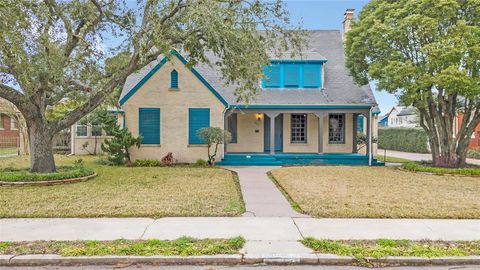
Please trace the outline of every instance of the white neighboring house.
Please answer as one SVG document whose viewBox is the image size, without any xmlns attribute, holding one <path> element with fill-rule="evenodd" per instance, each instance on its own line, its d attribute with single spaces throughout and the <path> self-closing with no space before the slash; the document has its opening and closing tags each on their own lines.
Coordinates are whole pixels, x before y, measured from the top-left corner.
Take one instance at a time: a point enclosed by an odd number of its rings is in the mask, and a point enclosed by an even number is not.
<svg viewBox="0 0 480 270">
<path fill-rule="evenodd" d="M 83 118 L 75 124 L 71 126 L 71 154 L 76 155 L 87 155 L 98 154 L 102 153 L 101 145 L 104 140 L 109 137 L 105 130 L 102 129 L 100 125 L 93 123 L 89 123 L 86 119 L 88 118 Z M 124 118 L 124 111 L 121 109 L 109 108 L 106 110 L 117 117 L 117 124 L 122 127 L 126 126 L 125 125 Z"/>
<path fill-rule="evenodd" d="M 388 122 L 387 127 L 396 128 L 413 128 L 418 127 L 418 123 L 417 114 L 415 110 L 416 109 L 412 107 L 400 106 L 394 106 L 396 107 L 392 107 L 392 108 L 388 114 Z"/>
</svg>

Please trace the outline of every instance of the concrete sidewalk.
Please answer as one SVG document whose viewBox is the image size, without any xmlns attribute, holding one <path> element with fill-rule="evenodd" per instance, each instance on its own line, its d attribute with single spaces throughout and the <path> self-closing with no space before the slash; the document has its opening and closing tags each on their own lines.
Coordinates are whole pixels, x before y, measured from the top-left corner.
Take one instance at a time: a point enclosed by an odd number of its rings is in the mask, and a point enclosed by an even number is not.
<svg viewBox="0 0 480 270">
<path fill-rule="evenodd" d="M 413 153 L 396 151 L 392 150 L 386 150 L 386 156 L 401 158 L 407 159 L 415 161 L 421 161 L 425 160 L 428 161 L 432 159 L 432 158 L 431 154 Z M 480 160 L 476 159 L 467 159 L 467 163 L 476 165 L 480 165 Z M 376 153 L 380 156 L 383 156 L 385 152 L 384 153 L 385 150 L 381 149 L 378 149 L 378 153 Z"/>
<path fill-rule="evenodd" d="M 383 238 L 420 240 L 424 239 L 435 240 L 480 240 L 480 219 L 472 220 L 443 220 L 421 219 L 324 219 L 304 218 L 270 217 L 170 217 L 161 219 L 138 218 L 99 218 L 81 219 L 75 218 L 59 219 L 55 218 L 41 219 L 0 219 L 0 241 L 66 240 L 98 240 L 131 239 L 175 239 L 182 236 L 189 236 L 197 238 L 224 238 L 242 236 L 249 241 L 281 241 L 286 242 L 297 241 L 309 236 L 321 239 L 376 239 Z"/>
</svg>

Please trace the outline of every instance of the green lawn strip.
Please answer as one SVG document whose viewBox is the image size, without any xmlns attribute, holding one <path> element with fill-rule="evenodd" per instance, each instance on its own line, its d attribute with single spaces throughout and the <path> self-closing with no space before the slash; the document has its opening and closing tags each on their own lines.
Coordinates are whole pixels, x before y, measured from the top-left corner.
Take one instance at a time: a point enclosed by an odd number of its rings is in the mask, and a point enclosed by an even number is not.
<svg viewBox="0 0 480 270">
<path fill-rule="evenodd" d="M 379 161 L 385 162 L 396 163 L 402 163 L 411 162 L 411 160 L 406 159 L 402 158 L 387 156 L 386 157 L 383 155 L 376 155 L 375 158 L 376 159 Z"/>
<path fill-rule="evenodd" d="M 8 155 L 17 154 L 17 148 L 0 148 L 0 155 Z"/>
<path fill-rule="evenodd" d="M 244 238 L 238 237 L 227 239 L 205 239 L 199 240 L 188 237 L 182 237 L 171 241 L 150 239 L 152 240 L 126 240 L 102 241 L 44 241 L 22 242 L 0 242 L 0 254 L 5 255 L 46 254 L 57 254 L 63 256 L 104 256 L 108 255 L 127 256 L 152 256 L 156 255 L 173 256 L 190 256 L 205 255 L 228 254 L 237 254 L 243 246 L 245 242 Z"/>
<path fill-rule="evenodd" d="M 361 262 L 366 257 L 381 258 L 389 256 L 396 256 L 433 257 L 440 257 L 461 256 L 480 255 L 480 241 L 461 241 L 455 242 L 433 241 L 420 241 L 398 240 L 382 239 L 374 241 L 351 240 L 345 241 L 321 240 L 310 238 L 306 238 L 300 242 L 312 249 L 317 253 L 332 254 L 343 256 L 352 256 Z"/>
<path fill-rule="evenodd" d="M 87 176 L 94 174 L 94 171 L 88 168 L 81 166 L 61 166 L 57 167 L 57 171 L 53 173 L 32 173 L 27 169 L 16 169 L 8 168 L 0 170 L 0 181 L 13 182 L 20 182 L 24 181 L 27 182 L 40 181 L 59 180 L 77 178 Z"/>
<path fill-rule="evenodd" d="M 416 162 L 403 163 L 402 168 L 410 171 L 419 172 L 424 172 L 436 174 L 444 174 L 461 175 L 476 176 L 480 176 L 480 166 L 471 166 L 464 168 L 447 168 L 433 167 L 426 163 Z"/>
</svg>

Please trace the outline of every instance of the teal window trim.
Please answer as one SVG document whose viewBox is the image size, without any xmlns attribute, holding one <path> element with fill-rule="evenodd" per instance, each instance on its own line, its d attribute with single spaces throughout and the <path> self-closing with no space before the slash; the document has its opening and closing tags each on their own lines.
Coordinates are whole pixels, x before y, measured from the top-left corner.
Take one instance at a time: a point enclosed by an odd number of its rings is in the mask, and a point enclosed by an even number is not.
<svg viewBox="0 0 480 270">
<path fill-rule="evenodd" d="M 189 145 L 194 145 L 205 144 L 205 142 L 200 139 L 197 134 L 198 130 L 210 127 L 210 108 L 188 108 L 188 132 L 189 136 L 188 139 Z"/>
<path fill-rule="evenodd" d="M 277 88 L 300 89 L 321 89 L 323 86 L 323 65 L 326 61 L 321 60 L 317 61 L 310 60 L 306 61 L 294 60 L 281 60 L 283 61 L 273 60 L 270 65 L 264 67 L 264 78 L 261 83 L 262 88 Z M 276 73 L 278 68 L 279 75 L 273 76 L 273 81 L 269 81 L 269 76 L 274 68 Z M 305 76 L 311 77 L 316 76 L 316 78 L 308 80 Z M 305 74 L 307 70 L 310 74 Z M 310 69 L 306 69 L 307 66 Z"/>
<path fill-rule="evenodd" d="M 160 144 L 161 136 L 161 117 L 160 108 L 139 108 L 139 113 L 138 118 L 139 116 L 138 129 L 138 134 L 142 136 L 143 138 L 141 144 L 148 145 L 158 145 Z M 143 120 L 144 121 L 143 117 L 143 113 L 154 113 L 154 114 L 158 113 L 158 129 L 152 132 L 154 132 L 152 137 L 144 136 L 143 135 L 142 128 L 146 128 L 144 126 Z M 155 124 L 152 128 L 156 128 Z"/>
<path fill-rule="evenodd" d="M 171 71 L 170 76 L 170 88 L 173 89 L 178 89 L 179 87 L 179 80 L 178 73 L 175 69 Z"/>
</svg>

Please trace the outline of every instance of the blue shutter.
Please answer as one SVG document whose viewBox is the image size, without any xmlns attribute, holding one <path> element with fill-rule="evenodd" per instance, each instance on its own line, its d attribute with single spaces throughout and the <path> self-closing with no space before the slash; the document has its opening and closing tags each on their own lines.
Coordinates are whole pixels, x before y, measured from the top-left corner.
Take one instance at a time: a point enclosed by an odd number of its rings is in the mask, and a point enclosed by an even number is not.
<svg viewBox="0 0 480 270">
<path fill-rule="evenodd" d="M 362 133 L 364 132 L 364 116 L 362 115 L 358 115 L 357 118 L 357 132 Z"/>
<path fill-rule="evenodd" d="M 171 75 L 171 84 L 170 88 L 175 89 L 179 88 L 178 87 L 178 72 L 175 70 L 173 70 L 170 75 Z"/>
<path fill-rule="evenodd" d="M 143 136 L 142 144 L 160 144 L 160 108 L 139 108 L 139 135 Z"/>
<path fill-rule="evenodd" d="M 208 108 L 189 108 L 189 144 L 201 144 L 205 143 L 197 136 L 197 131 L 201 129 L 202 128 L 206 128 L 210 127 L 210 109 Z"/>
<path fill-rule="evenodd" d="M 300 65 L 298 64 L 284 64 L 284 87 L 289 88 L 298 88 L 300 85 Z"/>
<path fill-rule="evenodd" d="M 272 64 L 272 65 L 264 67 L 264 75 L 265 77 L 263 81 L 263 87 L 266 88 L 276 88 L 280 87 L 281 70 L 281 66 L 278 64 Z"/>
<path fill-rule="evenodd" d="M 319 88 L 321 84 L 320 82 L 321 72 L 321 65 L 319 64 L 305 64 L 303 67 L 303 80 L 304 88 Z"/>
</svg>

